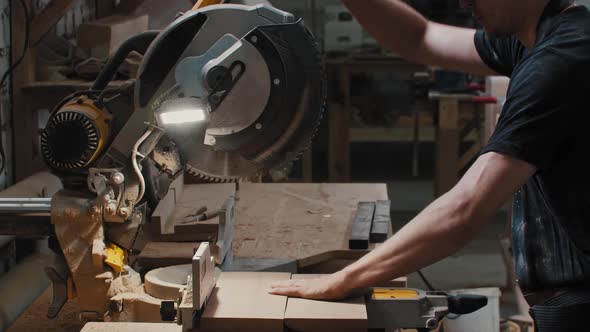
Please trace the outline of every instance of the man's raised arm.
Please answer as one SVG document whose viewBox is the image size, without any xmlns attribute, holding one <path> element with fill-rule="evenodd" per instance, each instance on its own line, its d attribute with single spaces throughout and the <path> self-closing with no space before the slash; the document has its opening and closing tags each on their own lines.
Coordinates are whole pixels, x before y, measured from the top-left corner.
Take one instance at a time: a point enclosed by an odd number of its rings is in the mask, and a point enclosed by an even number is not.
<svg viewBox="0 0 590 332">
<path fill-rule="evenodd" d="M 352 14 L 369 33 L 384 47 L 411 62 L 433 65 L 449 69 L 484 75 L 495 75 L 496 73 L 485 64 L 477 52 L 474 42 L 475 30 L 440 24 L 429 21 L 415 10 L 401 0 L 342 0 Z"/>
</svg>

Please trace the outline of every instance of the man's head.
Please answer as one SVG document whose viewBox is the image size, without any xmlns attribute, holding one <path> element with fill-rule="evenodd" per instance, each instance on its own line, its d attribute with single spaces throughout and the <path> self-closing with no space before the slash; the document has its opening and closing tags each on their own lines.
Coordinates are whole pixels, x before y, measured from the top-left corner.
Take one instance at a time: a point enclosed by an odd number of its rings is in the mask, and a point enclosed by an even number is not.
<svg viewBox="0 0 590 332">
<path fill-rule="evenodd" d="M 532 8 L 538 8 L 542 11 L 550 0 L 460 0 L 461 5 L 465 8 L 471 10 L 475 18 L 480 22 L 487 33 L 496 36 L 516 35 L 529 23 L 529 17 Z"/>
</svg>

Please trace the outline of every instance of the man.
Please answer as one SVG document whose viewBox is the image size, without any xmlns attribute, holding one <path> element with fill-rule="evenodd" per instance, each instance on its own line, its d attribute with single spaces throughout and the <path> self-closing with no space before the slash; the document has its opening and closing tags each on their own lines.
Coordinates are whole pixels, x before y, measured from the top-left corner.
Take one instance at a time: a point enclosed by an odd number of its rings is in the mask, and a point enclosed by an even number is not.
<svg viewBox="0 0 590 332">
<path fill-rule="evenodd" d="M 584 330 L 588 325 L 582 321 L 590 310 L 590 177 L 584 158 L 590 151 L 590 136 L 585 133 L 590 115 L 590 98 L 585 97 L 590 87 L 590 14 L 586 8 L 565 0 L 483 0 L 463 1 L 485 29 L 476 30 L 453 27 L 430 22 L 400 0 L 342 0 L 362 25 L 385 47 L 410 60 L 485 75 L 505 75 L 511 78 L 508 95 L 494 134 L 474 163 L 455 187 L 432 203 L 384 244 L 342 271 L 314 280 L 287 281 L 273 285 L 270 293 L 316 299 L 340 299 L 371 285 L 416 271 L 458 251 L 479 232 L 502 204 L 513 195 L 513 250 L 518 281 L 529 303 L 538 331 Z"/>
</svg>

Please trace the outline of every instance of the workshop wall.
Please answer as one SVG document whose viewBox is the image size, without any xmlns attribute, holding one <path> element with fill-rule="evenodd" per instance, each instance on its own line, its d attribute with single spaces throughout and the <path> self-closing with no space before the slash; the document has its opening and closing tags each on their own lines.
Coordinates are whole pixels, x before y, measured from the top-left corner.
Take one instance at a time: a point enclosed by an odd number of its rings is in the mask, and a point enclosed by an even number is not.
<svg viewBox="0 0 590 332">
<path fill-rule="evenodd" d="M 95 4 L 96 0 L 82 0 L 77 3 L 56 25 L 53 30 L 53 33 L 59 36 L 62 36 L 68 39 L 72 39 L 76 37 L 76 33 L 77 29 L 80 24 L 95 19 Z M 51 0 L 36 0 L 35 9 L 37 14 L 51 2 Z"/>
<path fill-rule="evenodd" d="M 13 171 L 11 162 L 12 150 L 12 130 L 10 124 L 10 98 L 8 89 L 5 87 L 0 90 L 0 149 L 4 149 L 5 160 L 0 160 L 0 164 L 6 164 L 5 169 L 0 174 L 0 189 L 6 188 L 12 177 Z M 0 0 L 0 75 L 2 75 L 8 70 L 10 62 L 10 17 L 9 0 Z"/>
<path fill-rule="evenodd" d="M 0 90 L 0 147 L 3 149 L 6 161 L 0 160 L 0 164 L 5 163 L 6 167 L 0 171 L 0 189 L 3 189 L 12 184 L 13 174 L 14 172 L 12 163 L 13 157 L 13 129 L 11 123 L 11 100 L 7 83 L 4 88 Z M 75 38 L 77 27 L 82 23 L 94 19 L 95 13 L 95 0 L 81 0 L 57 23 L 50 33 L 69 39 Z M 8 70 L 10 63 L 10 0 L 0 0 L 0 75 L 2 75 Z M 52 0 L 34 0 L 30 9 L 34 15 L 40 13 Z M 20 10 L 20 8 L 14 8 Z"/>
</svg>

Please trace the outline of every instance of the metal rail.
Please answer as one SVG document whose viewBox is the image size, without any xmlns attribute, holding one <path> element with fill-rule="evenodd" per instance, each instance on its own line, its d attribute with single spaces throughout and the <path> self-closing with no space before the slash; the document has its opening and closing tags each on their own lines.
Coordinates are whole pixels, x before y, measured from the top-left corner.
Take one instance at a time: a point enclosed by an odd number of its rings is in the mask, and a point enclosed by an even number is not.
<svg viewBox="0 0 590 332">
<path fill-rule="evenodd" d="M 49 213 L 51 209 L 51 198 L 0 198 L 0 214 L 4 214 L 9 213 L 16 212 L 20 214 L 33 213 L 45 212 Z"/>
<path fill-rule="evenodd" d="M 11 235 L 28 237 L 47 236 L 53 234 L 53 226 L 50 219 L 51 203 L 51 198 L 0 198 L 0 235 Z"/>
</svg>

